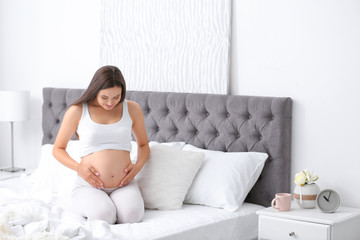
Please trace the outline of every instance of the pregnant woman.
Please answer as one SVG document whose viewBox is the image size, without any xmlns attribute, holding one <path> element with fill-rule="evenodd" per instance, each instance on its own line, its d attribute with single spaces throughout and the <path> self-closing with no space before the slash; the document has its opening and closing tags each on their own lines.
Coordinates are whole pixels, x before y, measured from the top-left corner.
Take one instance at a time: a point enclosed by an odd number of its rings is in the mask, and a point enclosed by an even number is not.
<svg viewBox="0 0 360 240">
<path fill-rule="evenodd" d="M 98 69 L 84 94 L 68 108 L 65 114 L 53 148 L 53 155 L 60 163 L 77 172 L 78 176 L 72 192 L 72 201 L 74 209 L 89 220 L 104 220 L 110 224 L 119 223 L 132 223 L 141 221 L 144 214 L 144 203 L 137 184 L 134 179 L 136 175 L 142 168 L 149 156 L 149 149 L 142 110 L 138 104 L 132 101 L 125 100 L 126 86 L 124 78 L 120 70 L 114 66 L 105 66 Z M 79 163 L 70 157 L 66 150 L 67 145 L 74 132 L 80 142 L 81 163 Z M 135 138 L 138 148 L 137 160 L 135 164 L 130 161 L 131 142 L 131 132 Z"/>
</svg>

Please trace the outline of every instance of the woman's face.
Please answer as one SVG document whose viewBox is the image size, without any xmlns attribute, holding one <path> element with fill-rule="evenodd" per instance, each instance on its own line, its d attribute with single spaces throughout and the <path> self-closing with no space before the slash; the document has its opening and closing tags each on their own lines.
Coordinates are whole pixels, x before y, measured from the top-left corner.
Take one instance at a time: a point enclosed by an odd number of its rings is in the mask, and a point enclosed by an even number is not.
<svg viewBox="0 0 360 240">
<path fill-rule="evenodd" d="M 116 86 L 114 87 L 100 90 L 98 93 L 96 98 L 98 102 L 98 104 L 106 110 L 111 110 L 119 103 L 121 98 L 122 90 L 120 87 Z"/>
</svg>

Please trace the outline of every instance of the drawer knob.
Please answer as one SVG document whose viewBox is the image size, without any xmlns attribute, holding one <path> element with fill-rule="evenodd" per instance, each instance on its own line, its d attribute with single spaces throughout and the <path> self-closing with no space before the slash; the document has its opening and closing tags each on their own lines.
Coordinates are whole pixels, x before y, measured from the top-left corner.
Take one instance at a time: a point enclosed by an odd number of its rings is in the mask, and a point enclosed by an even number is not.
<svg viewBox="0 0 360 240">
<path fill-rule="evenodd" d="M 294 232 L 290 232 L 289 235 L 290 237 L 291 235 L 291 237 L 295 235 L 295 233 Z"/>
</svg>

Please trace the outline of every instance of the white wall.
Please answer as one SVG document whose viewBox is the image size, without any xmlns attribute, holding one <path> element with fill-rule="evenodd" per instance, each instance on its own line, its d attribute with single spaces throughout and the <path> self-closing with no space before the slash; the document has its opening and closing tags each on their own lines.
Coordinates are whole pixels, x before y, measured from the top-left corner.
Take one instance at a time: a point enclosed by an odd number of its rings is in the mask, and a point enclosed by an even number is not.
<svg viewBox="0 0 360 240">
<path fill-rule="evenodd" d="M 293 98 L 293 149 L 292 176 L 304 168 L 312 169 L 320 175 L 319 184 L 321 188 L 335 188 L 342 197 L 342 205 L 360 207 L 360 195 L 356 178 L 360 164 L 357 155 L 359 141 L 357 136 L 360 131 L 360 98 L 358 93 L 360 72 L 360 2 L 355 0 L 304 0 L 300 1 L 278 0 L 267 1 L 247 0 L 233 0 L 232 62 L 231 67 L 231 93 L 248 95 L 289 96 Z M 41 134 L 41 88 L 46 86 L 83 88 L 87 86 L 94 72 L 99 66 L 99 52 L 100 0 L 32 0 L 0 0 L 0 90 L 29 89 L 32 94 L 32 120 L 25 123 L 16 123 L 15 127 L 17 148 L 24 150 L 16 153 L 17 166 L 35 166 L 40 154 Z M 10 160 L 10 132 L 8 124 L 0 122 L 0 166 L 6 166 Z"/>
<path fill-rule="evenodd" d="M 342 199 L 342 204 L 350 206 L 360 207 L 360 195 L 357 178 L 360 167 L 360 160 L 357 155 L 360 145 L 359 135 L 360 131 L 360 62 L 360 1 L 324 0 L 306 0 L 296 1 L 282 0 L 262 1 L 246 0 L 239 1 L 233 0 L 233 28 L 231 84 L 232 94 L 282 96 L 289 96 L 293 98 L 292 176 L 306 167 L 315 171 L 319 174 L 318 184 L 322 188 L 333 188 L 338 191 Z"/>
<path fill-rule="evenodd" d="M 39 159 L 42 134 L 41 121 L 42 87 L 63 87 L 86 88 L 99 65 L 100 23 L 100 0 L 0 0 L 0 90 L 31 90 L 31 120 L 27 122 L 15 122 L 14 126 L 15 142 L 15 165 L 23 167 L 35 167 Z M 10 123 L 0 122 L 0 166 L 10 166 Z"/>
</svg>

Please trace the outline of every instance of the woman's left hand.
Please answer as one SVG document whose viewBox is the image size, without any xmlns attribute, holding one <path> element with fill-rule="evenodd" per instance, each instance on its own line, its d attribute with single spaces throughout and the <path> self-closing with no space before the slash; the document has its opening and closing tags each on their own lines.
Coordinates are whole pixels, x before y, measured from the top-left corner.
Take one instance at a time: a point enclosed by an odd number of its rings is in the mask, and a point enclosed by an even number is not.
<svg viewBox="0 0 360 240">
<path fill-rule="evenodd" d="M 124 178 L 122 179 L 120 184 L 119 187 L 123 187 L 125 186 L 133 180 L 137 174 L 141 169 L 141 167 L 135 164 L 130 163 L 124 170 L 124 171 L 126 174 Z"/>
</svg>

